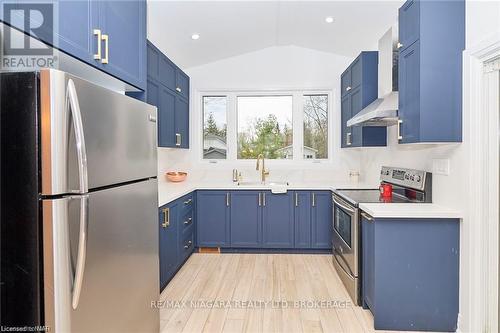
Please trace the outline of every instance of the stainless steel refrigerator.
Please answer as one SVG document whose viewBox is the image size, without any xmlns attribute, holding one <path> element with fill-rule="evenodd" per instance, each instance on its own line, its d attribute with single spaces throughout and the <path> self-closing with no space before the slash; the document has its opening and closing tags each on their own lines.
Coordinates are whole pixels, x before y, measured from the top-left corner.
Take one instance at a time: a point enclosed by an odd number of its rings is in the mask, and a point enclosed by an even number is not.
<svg viewBox="0 0 500 333">
<path fill-rule="evenodd" d="M 1 321 L 3 326 L 27 326 L 46 325 L 54 332 L 159 332 L 159 312 L 152 304 L 159 296 L 158 232 L 157 203 L 156 108 L 116 92 L 105 89 L 63 72 L 52 70 L 44 71 L 0 74 L 1 184 Z"/>
</svg>

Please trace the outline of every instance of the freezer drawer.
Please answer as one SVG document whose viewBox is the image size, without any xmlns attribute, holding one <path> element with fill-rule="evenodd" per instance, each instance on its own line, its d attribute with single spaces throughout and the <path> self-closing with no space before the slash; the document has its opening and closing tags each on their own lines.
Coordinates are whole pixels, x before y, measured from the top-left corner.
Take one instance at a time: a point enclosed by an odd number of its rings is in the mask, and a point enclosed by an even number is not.
<svg viewBox="0 0 500 333">
<path fill-rule="evenodd" d="M 83 196 L 43 201 L 44 238 L 45 296 L 46 322 L 58 332 L 159 332 L 159 311 L 151 307 L 151 301 L 157 301 L 159 296 L 158 220 L 156 215 L 157 209 L 157 181 L 155 179 L 93 192 Z M 85 224 L 85 215 L 81 212 L 87 212 L 89 222 Z M 82 229 L 86 237 L 82 237 Z"/>
<path fill-rule="evenodd" d="M 87 189 L 94 189 L 102 187 L 155 176 L 157 175 L 156 150 L 157 146 L 156 129 L 156 108 L 124 95 L 101 87 L 63 72 L 55 70 L 41 70 L 40 75 L 40 123 L 42 182 L 42 195 L 53 195 L 71 193 L 85 193 Z"/>
</svg>

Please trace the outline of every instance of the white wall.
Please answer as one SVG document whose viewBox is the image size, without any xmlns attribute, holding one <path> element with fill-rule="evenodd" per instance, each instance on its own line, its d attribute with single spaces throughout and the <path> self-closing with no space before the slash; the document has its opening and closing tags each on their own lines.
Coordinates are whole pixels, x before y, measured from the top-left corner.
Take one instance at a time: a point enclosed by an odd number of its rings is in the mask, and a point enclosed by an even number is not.
<svg viewBox="0 0 500 333">
<path fill-rule="evenodd" d="M 334 133 L 329 139 L 331 147 L 339 147 L 340 115 L 340 99 L 336 94 L 340 86 L 340 75 L 350 63 L 350 59 L 346 57 L 294 46 L 269 47 L 268 48 L 196 67 L 185 69 L 191 80 L 191 91 L 190 150 L 159 149 L 159 173 L 169 170 L 188 170 L 191 174 L 190 179 L 202 179 L 207 181 L 231 179 L 233 167 L 243 171 L 243 176 L 248 179 L 256 179 L 258 175 L 253 164 L 248 162 L 210 164 L 200 159 L 201 145 L 201 136 L 200 91 L 215 90 L 283 90 L 318 89 L 331 91 L 333 98 L 331 118 L 335 124 Z M 335 148 L 333 152 L 334 159 L 333 163 L 296 163 L 287 166 L 279 161 L 268 161 L 272 179 L 285 179 L 291 181 L 346 181 L 350 169 L 359 170 L 359 152 L 355 151 L 348 152 Z M 312 168 L 314 172 L 304 171 Z"/>
</svg>

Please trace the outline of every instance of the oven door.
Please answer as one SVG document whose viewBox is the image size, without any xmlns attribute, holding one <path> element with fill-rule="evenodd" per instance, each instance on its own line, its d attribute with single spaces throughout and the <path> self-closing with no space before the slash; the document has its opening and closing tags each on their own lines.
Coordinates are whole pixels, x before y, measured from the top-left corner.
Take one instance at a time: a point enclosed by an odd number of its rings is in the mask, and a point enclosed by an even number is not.
<svg viewBox="0 0 500 333">
<path fill-rule="evenodd" d="M 353 278 L 357 278 L 358 276 L 358 224 L 358 212 L 357 208 L 348 203 L 338 196 L 333 195 L 333 253 L 338 265 L 340 265 L 345 272 Z"/>
</svg>

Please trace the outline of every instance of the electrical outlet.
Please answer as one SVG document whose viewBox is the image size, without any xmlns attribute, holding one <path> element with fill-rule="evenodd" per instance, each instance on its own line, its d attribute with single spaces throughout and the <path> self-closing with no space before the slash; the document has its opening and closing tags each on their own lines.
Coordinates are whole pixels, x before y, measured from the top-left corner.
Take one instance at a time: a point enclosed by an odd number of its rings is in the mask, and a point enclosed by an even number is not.
<svg viewBox="0 0 500 333">
<path fill-rule="evenodd" d="M 448 159 L 433 159 L 433 173 L 436 174 L 448 176 L 450 173 L 450 160 Z"/>
</svg>

